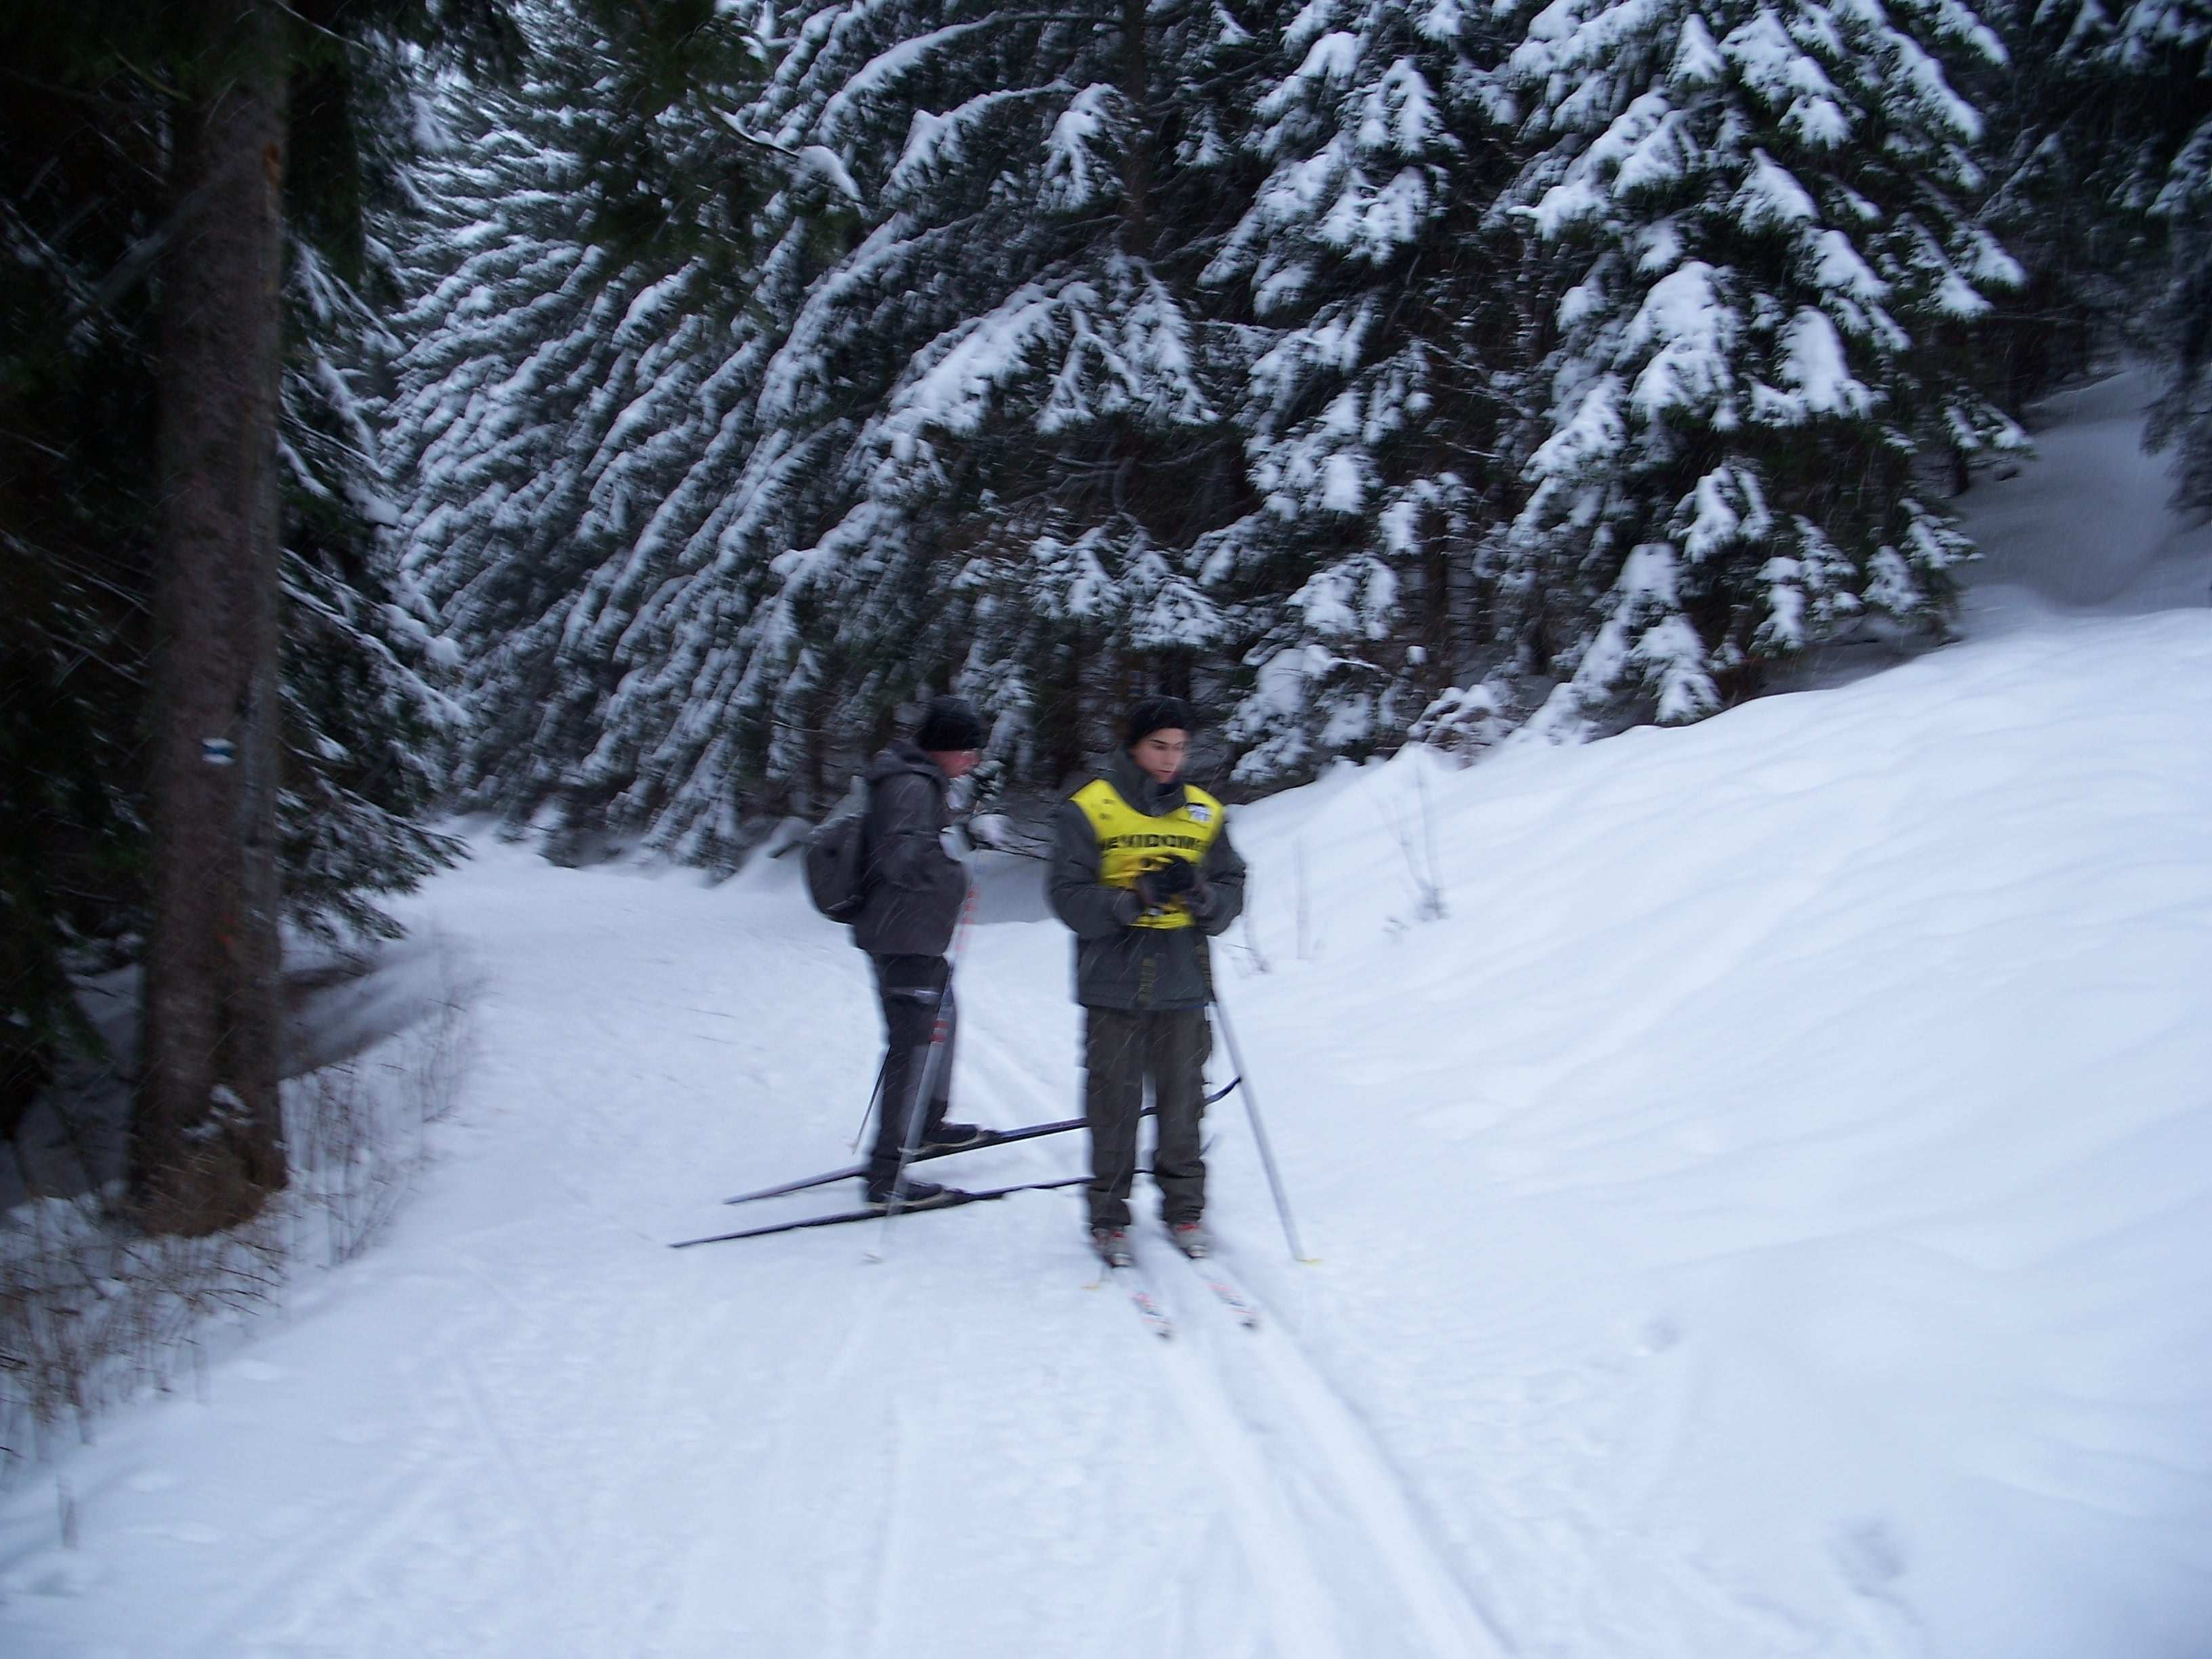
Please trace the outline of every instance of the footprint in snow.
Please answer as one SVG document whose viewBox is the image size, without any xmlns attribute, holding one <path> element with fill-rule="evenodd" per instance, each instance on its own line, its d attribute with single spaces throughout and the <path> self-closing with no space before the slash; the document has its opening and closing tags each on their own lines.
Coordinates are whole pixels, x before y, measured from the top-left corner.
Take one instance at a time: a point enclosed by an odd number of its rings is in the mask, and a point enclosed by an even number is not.
<svg viewBox="0 0 2212 1659">
<path fill-rule="evenodd" d="M 1910 1564 L 1907 1552 L 1889 1523 L 1877 1517 L 1848 1524 L 1838 1530 L 1832 1542 L 1832 1552 L 1847 1583 L 1863 1595 L 1887 1597 L 1896 1582 L 1905 1575 Z"/>
</svg>

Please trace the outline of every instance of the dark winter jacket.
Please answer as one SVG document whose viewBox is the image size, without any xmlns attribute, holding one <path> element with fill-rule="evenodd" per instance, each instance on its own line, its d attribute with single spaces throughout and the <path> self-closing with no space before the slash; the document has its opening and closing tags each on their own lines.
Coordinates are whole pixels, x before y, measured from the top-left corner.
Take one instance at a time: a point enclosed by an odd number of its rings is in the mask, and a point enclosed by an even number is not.
<svg viewBox="0 0 2212 1659">
<path fill-rule="evenodd" d="M 1188 905 L 1198 926 L 1170 930 L 1135 927 L 1140 904 L 1133 892 L 1100 881 L 1101 854 L 1096 834 L 1080 806 L 1070 799 L 1053 814 L 1054 847 L 1047 878 L 1048 898 L 1055 913 L 1075 933 L 1075 1000 L 1085 1007 L 1167 1010 L 1201 1007 L 1211 1000 L 1206 939 L 1225 931 L 1243 908 L 1245 865 L 1231 843 L 1226 822 L 1207 848 Z M 1187 804 L 1182 783 L 1159 787 L 1124 752 L 1119 752 L 1093 775 L 1106 780 L 1131 807 L 1151 817 L 1174 811 Z"/>
<path fill-rule="evenodd" d="M 862 909 L 854 923 L 854 943 L 872 955 L 942 956 L 949 947 L 965 896 L 968 876 L 961 863 L 945 851 L 939 837 L 950 823 L 948 777 L 943 769 L 909 741 L 892 743 L 877 757 L 865 774 L 867 789 L 865 826 L 866 887 Z"/>
</svg>

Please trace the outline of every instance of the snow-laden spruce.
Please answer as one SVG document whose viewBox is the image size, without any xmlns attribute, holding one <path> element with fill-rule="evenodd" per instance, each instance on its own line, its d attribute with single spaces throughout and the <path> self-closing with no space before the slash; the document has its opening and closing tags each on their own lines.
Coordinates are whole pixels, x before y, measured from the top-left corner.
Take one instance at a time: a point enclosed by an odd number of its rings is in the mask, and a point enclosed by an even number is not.
<svg viewBox="0 0 2212 1659">
<path fill-rule="evenodd" d="M 400 565 L 400 550 L 387 532 L 396 517 L 394 467 L 374 386 L 399 347 L 375 299 L 398 286 L 388 232 L 398 216 L 422 207 L 413 173 L 432 131 L 416 88 L 425 55 L 405 44 L 373 33 L 356 45 L 365 67 L 350 93 L 360 167 L 352 182 L 361 198 L 333 216 L 319 202 L 295 208 L 286 258 L 287 349 L 281 386 L 277 441 L 284 495 L 283 697 L 288 763 L 278 808 L 288 911 L 294 922 L 318 933 L 390 934 L 397 927 L 379 902 L 453 860 L 459 844 L 422 821 L 442 790 L 447 750 L 464 716 L 453 694 L 455 652 L 429 625 L 434 613 Z"/>
<path fill-rule="evenodd" d="M 1218 606 L 1197 580 L 1200 538 L 1244 509 L 1243 476 L 1219 387 L 1233 381 L 1239 339 L 1192 306 L 1193 240 L 1220 216 L 1218 169 L 1231 154 L 1205 66 L 1242 39 L 1224 15 L 1160 20 L 1119 5 L 1035 15 L 982 8 L 824 4 L 787 20 L 775 75 L 741 125 L 788 153 L 836 156 L 839 214 L 830 238 L 805 179 L 767 204 L 751 303 L 762 323 L 732 377 L 749 399 L 689 477 L 722 504 L 672 555 L 672 570 L 618 650 L 624 677 L 598 752 L 612 817 L 685 855 L 712 857 L 744 833 L 738 814 L 784 800 L 818 807 L 876 738 L 885 710 L 915 691 L 957 681 L 994 711 L 1000 751 L 1017 769 L 1066 769 L 1103 730 L 1095 670 L 1102 663 L 1174 678 L 1218 639 Z"/>
<path fill-rule="evenodd" d="M 2013 427 L 1974 387 L 1962 347 L 1996 291 L 2020 280 L 2020 268 L 1974 216 L 1982 117 L 1954 88 L 1955 64 L 1998 60 L 2003 48 L 1969 8 L 1949 0 L 1765 4 L 1745 0 L 1559 0 L 1531 15 L 1506 76 L 1528 107 L 1523 131 L 1534 154 L 1508 206 L 1556 255 L 1549 294 L 1551 409 L 1504 550 L 1563 681 L 1537 718 L 1541 730 L 1571 732 L 1624 694 L 1644 694 L 1661 720 L 1694 720 L 1757 684 L 1758 663 L 1818 643 L 1869 614 L 1923 627 L 1944 616 L 1956 566 L 1970 551 L 1933 493 L 1936 462 L 2021 441 Z"/>
<path fill-rule="evenodd" d="M 293 759 L 279 802 L 288 908 L 295 920 L 317 933 L 389 933 L 395 927 L 374 896 L 403 890 L 456 855 L 459 844 L 422 821 L 443 787 L 443 759 L 463 712 L 452 694 L 455 655 L 424 622 L 426 605 L 404 573 L 386 531 L 395 512 L 374 410 L 361 386 L 394 346 L 365 301 L 309 243 L 292 244 L 287 301 L 293 322 L 278 438 L 288 498 L 283 580 L 286 611 L 283 679 L 285 739 Z"/>
<path fill-rule="evenodd" d="M 521 816 L 579 791 L 618 673 L 616 647 L 665 568 L 665 520 L 683 507 L 680 484 L 723 411 L 715 390 L 735 302 L 718 303 L 716 262 L 697 245 L 732 235 L 728 215 L 708 204 L 709 236 L 610 195 L 611 142 L 601 102 L 614 97 L 589 40 L 554 30 L 526 82 L 510 96 L 479 86 L 448 88 L 439 112 L 452 132 L 424 166 L 426 212 L 407 248 L 412 306 L 395 326 L 408 341 L 388 418 L 404 445 L 405 502 L 396 532 L 407 549 L 409 570 L 465 654 L 467 696 L 477 723 L 455 771 L 463 799 Z M 684 193 L 647 179 L 659 202 Z"/>
<path fill-rule="evenodd" d="M 1470 614 L 1468 572 L 1453 562 L 1490 513 L 1502 403 L 1493 382 L 1510 368 L 1496 347 L 1511 334 L 1510 248 L 1484 223 L 1486 206 L 1511 176 L 1501 161 L 1510 111 L 1493 71 L 1502 54 L 1497 30 L 1481 8 L 1315 0 L 1273 36 L 1247 144 L 1267 171 L 1203 280 L 1245 292 L 1256 323 L 1238 414 L 1256 506 L 1208 544 L 1208 585 L 1231 598 L 1247 676 L 1229 727 L 1242 752 L 1238 775 L 1256 780 L 1307 772 L 1330 757 L 1395 742 L 1455 665 Z"/>
<path fill-rule="evenodd" d="M 2206 0 L 2144 0 L 2111 7 L 2094 0 L 2046 3 L 1992 0 L 1988 15 L 2014 59 L 2001 72 L 1970 81 L 1992 113 L 1993 185 L 1984 212 L 2031 276 L 2028 287 L 2001 309 L 1993 343 L 2014 403 L 2051 391 L 2123 345 L 2165 366 L 2165 383 L 2149 432 L 2152 445 L 2177 450 L 2178 501 L 2199 507 L 2212 503 L 2212 390 L 2206 387 L 2207 317 L 2212 315 L 2212 4 Z"/>
<path fill-rule="evenodd" d="M 2109 51 L 2138 99 L 2153 102 L 2166 117 L 2162 131 L 2147 149 L 2154 156 L 2168 143 L 2174 147 L 2149 205 L 2148 217 L 2163 234 L 2169 257 L 2165 289 L 2154 323 L 2154 343 L 2168 367 L 2167 382 L 2154 410 L 2148 436 L 2154 447 L 2172 449 L 2176 455 L 2176 505 L 2193 510 L 2212 510 L 2212 0 L 2140 0 L 2123 14 Z"/>
<path fill-rule="evenodd" d="M 480 725 L 461 775 L 472 800 L 724 862 L 785 810 L 820 811 L 911 696 L 955 684 L 993 708 L 1000 769 L 1033 784 L 1075 768 L 1132 688 L 1188 689 L 1222 721 L 1243 781 L 1276 781 L 1414 736 L 1489 743 L 1520 722 L 1564 735 L 1604 717 L 1693 719 L 1758 688 L 1760 665 L 1877 619 L 1940 626 L 1964 543 L 1941 503 L 1974 455 L 2019 439 L 1978 389 L 1994 365 L 1981 320 L 2021 273 L 1985 222 L 1983 122 L 1974 106 L 2007 73 L 1997 35 L 1953 4 L 1564 3 L 1540 9 L 1335 0 L 1263 10 L 1094 3 L 1048 12 L 828 0 L 767 19 L 765 78 L 663 106 L 653 131 L 601 131 L 629 106 L 582 52 L 507 107 L 487 102 L 435 192 L 447 217 L 413 249 L 418 296 L 398 416 L 414 450 L 402 533 L 468 654 Z M 732 169 L 764 193 L 716 195 Z M 643 183 L 612 189 L 609 152 Z"/>
</svg>

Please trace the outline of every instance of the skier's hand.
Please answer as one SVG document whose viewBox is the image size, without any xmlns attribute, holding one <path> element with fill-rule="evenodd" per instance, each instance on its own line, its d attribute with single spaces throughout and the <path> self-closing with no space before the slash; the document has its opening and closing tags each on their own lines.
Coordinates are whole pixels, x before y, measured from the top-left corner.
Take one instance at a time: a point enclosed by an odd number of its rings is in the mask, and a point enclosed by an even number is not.
<svg viewBox="0 0 2212 1659">
<path fill-rule="evenodd" d="M 1161 867 L 1147 873 L 1146 879 L 1155 894 L 1163 900 L 1178 897 L 1189 892 L 1198 883 L 1196 865 L 1192 861 L 1180 858 L 1170 860 Z"/>
<path fill-rule="evenodd" d="M 1197 884 L 1196 866 L 1188 860 L 1173 858 L 1161 866 L 1145 872 L 1137 878 L 1133 888 L 1146 910 L 1157 909 L 1191 892 Z"/>
<path fill-rule="evenodd" d="M 946 855 L 957 860 L 963 860 L 975 844 L 963 826 L 956 821 L 939 832 L 939 845 Z"/>
</svg>

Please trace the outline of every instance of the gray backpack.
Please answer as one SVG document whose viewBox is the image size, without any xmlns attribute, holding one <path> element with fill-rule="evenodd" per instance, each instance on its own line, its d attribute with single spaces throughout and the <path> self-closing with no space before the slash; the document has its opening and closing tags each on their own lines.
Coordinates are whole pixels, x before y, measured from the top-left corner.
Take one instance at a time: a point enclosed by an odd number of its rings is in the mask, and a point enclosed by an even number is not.
<svg viewBox="0 0 2212 1659">
<path fill-rule="evenodd" d="M 866 805 L 832 819 L 812 831 L 804 849 L 804 877 L 810 900 L 823 916 L 838 923 L 854 922 L 864 907 L 866 893 Z"/>
</svg>

